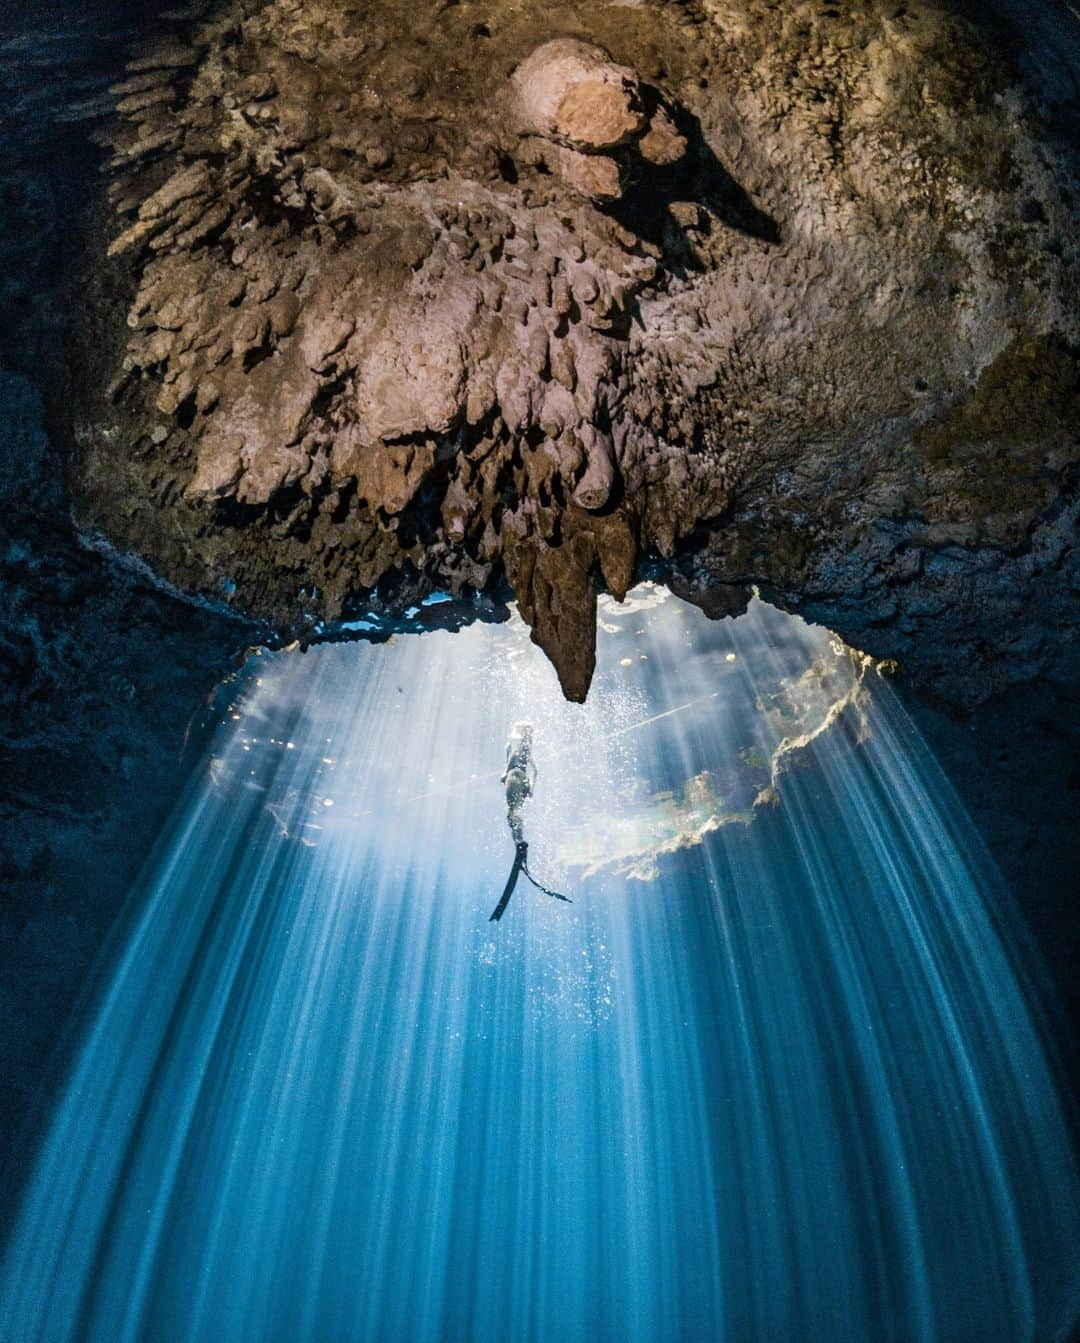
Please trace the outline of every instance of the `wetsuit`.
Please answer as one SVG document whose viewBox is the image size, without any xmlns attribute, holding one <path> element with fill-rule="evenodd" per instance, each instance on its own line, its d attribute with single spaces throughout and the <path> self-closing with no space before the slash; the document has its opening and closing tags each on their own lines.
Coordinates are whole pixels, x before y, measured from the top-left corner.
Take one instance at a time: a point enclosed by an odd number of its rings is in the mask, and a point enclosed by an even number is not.
<svg viewBox="0 0 1080 1343">
<path fill-rule="evenodd" d="M 489 921 L 500 921 L 522 872 L 530 882 L 546 894 L 564 901 L 568 898 L 541 886 L 529 873 L 527 863 L 528 846 L 524 836 L 523 808 L 526 801 L 533 794 L 536 772 L 532 757 L 532 730 L 526 724 L 514 733 L 507 747 L 507 765 L 502 779 L 505 789 L 508 823 L 515 846 L 515 858 L 505 889 Z"/>
<path fill-rule="evenodd" d="M 516 845 L 525 844 L 523 825 L 523 809 L 525 801 L 532 795 L 535 779 L 535 766 L 532 760 L 530 738 L 522 737 L 515 748 L 513 742 L 508 749 L 507 767 L 502 779 L 505 789 L 508 823 Z"/>
<path fill-rule="evenodd" d="M 507 748 L 507 763 L 502 780 L 505 790 L 508 823 L 515 846 L 515 860 L 503 894 L 489 921 L 498 921 L 505 911 L 527 859 L 527 843 L 524 837 L 523 804 L 532 794 L 536 771 L 531 752 L 531 730 L 526 730 L 511 738 Z"/>
</svg>

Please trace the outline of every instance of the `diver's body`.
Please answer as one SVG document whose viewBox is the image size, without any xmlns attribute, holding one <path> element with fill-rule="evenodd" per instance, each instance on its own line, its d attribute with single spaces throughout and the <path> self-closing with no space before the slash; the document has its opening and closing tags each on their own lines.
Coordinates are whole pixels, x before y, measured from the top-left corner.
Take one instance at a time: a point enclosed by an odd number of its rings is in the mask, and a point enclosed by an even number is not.
<svg viewBox="0 0 1080 1343">
<path fill-rule="evenodd" d="M 515 728 L 507 747 L 507 764 L 501 780 L 505 788 L 508 822 L 515 844 L 519 846 L 525 844 L 523 825 L 523 809 L 525 801 L 532 795 L 535 786 L 536 770 L 532 755 L 532 727 L 527 724 L 518 724 Z"/>
<path fill-rule="evenodd" d="M 533 728 L 529 723 L 519 723 L 514 726 L 507 747 L 507 761 L 502 780 L 505 790 L 508 823 L 515 846 L 515 858 L 505 889 L 489 921 L 500 921 L 522 872 L 531 883 L 552 897 L 563 900 L 567 898 L 540 885 L 529 873 L 527 863 L 528 845 L 524 835 L 523 807 L 535 788 L 536 770 L 532 755 Z"/>
</svg>

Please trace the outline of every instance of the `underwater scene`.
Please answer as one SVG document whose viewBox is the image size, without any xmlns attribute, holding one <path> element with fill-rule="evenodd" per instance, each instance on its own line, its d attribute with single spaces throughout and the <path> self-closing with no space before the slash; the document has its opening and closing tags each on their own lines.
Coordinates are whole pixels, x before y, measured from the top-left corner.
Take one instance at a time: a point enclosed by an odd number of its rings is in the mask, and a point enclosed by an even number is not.
<svg viewBox="0 0 1080 1343">
<path fill-rule="evenodd" d="M 220 727 L 135 892 L 9 1241 L 0 1282 L 0 1337 L 7 1343 L 344 1343 L 355 1340 L 447 1341 L 872 1340 L 1008 1343 L 1051 1337 L 1080 1264 L 1080 1186 L 1041 1007 L 1042 989 L 1008 893 L 950 787 L 877 666 L 824 631 L 755 600 L 742 618 L 718 622 L 647 583 L 620 605 L 602 597 L 598 672 L 587 704 L 569 704 L 522 621 L 253 655 L 219 696 Z"/>
</svg>

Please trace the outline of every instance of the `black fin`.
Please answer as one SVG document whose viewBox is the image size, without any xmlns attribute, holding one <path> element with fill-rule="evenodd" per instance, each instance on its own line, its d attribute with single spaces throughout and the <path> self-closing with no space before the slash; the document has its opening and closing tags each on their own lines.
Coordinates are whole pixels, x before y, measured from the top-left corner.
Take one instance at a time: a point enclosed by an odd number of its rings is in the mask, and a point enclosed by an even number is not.
<svg viewBox="0 0 1080 1343">
<path fill-rule="evenodd" d="M 490 917 L 488 921 L 499 921 L 505 911 L 524 865 L 524 856 L 519 848 L 516 853 L 514 863 L 504 890 L 498 904 Z"/>
<path fill-rule="evenodd" d="M 523 864 L 524 871 L 527 878 L 538 890 L 552 898 L 568 903 L 573 903 L 569 897 L 548 888 L 535 879 L 529 871 L 528 866 Z"/>
</svg>

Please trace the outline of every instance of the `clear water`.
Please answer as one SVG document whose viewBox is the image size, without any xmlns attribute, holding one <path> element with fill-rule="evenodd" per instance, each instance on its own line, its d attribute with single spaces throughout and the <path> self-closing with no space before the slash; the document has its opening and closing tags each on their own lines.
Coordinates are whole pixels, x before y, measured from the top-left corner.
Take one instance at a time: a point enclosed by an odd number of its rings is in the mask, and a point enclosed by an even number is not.
<svg viewBox="0 0 1080 1343">
<path fill-rule="evenodd" d="M 457 1341 L 875 1340 L 1007 1343 L 1051 1337 L 1079 1263 L 1078 1178 L 1031 991 L 1011 945 L 1013 915 L 971 828 L 886 684 L 822 633 L 756 603 L 742 620 L 712 625 L 692 609 L 644 588 L 623 608 L 604 606 L 600 673 L 587 706 L 569 706 L 519 624 L 261 657 L 234 688 L 212 752 L 135 896 L 131 924 L 39 1158 L 0 1276 L 0 1338 L 10 1343 Z M 487 922 L 513 858 L 499 779 L 508 727 L 521 717 L 536 724 L 538 789 L 526 812 L 534 872 L 574 896 L 569 907 L 521 884 L 501 925 Z"/>
</svg>

